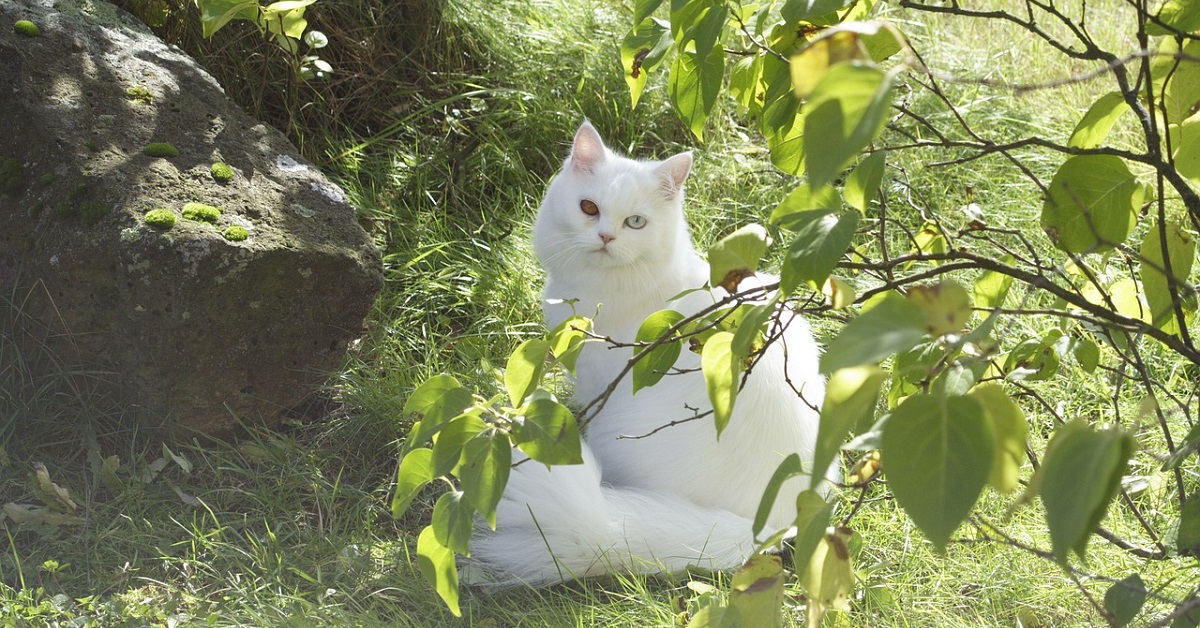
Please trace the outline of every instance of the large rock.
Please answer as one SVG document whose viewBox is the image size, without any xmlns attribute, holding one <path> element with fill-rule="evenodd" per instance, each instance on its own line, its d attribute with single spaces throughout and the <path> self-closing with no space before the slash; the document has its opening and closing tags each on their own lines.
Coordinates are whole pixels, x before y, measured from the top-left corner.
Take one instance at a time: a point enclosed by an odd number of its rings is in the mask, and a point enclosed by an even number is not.
<svg viewBox="0 0 1200 628">
<path fill-rule="evenodd" d="M 82 0 L 0 0 L 0 291 L 24 318 L 41 321 L 47 334 L 25 334 L 25 342 L 45 343 L 102 376 L 107 394 L 115 396 L 128 419 L 222 435 L 242 419 L 270 425 L 320 387 L 343 360 L 347 344 L 360 334 L 362 322 L 382 284 L 381 261 L 341 190 L 305 161 L 280 133 L 253 120 L 231 103 L 214 80 L 184 53 L 163 43 L 133 18 L 107 3 Z M 214 224 L 183 218 L 183 207 L 192 202 L 223 209 Z M 166 231 L 147 224 L 143 216 L 153 209 L 167 209 L 178 221 Z M 217 182 L 209 169 L 215 161 L 232 165 L 232 181 Z M 178 148 L 178 156 L 154 157 L 145 148 L 160 141 Z M 41 35 L 23 34 L 17 20 L 33 21 Z M 226 239 L 229 226 L 245 228 L 246 240 Z"/>
</svg>

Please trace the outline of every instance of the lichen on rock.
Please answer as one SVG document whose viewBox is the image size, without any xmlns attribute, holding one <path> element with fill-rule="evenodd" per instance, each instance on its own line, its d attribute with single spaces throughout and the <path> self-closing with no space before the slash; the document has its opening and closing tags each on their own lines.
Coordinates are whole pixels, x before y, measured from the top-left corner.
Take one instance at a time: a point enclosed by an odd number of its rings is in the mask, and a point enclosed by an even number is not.
<svg viewBox="0 0 1200 628">
<path fill-rule="evenodd" d="M 154 99 L 153 92 L 143 85 L 138 84 L 130 87 L 126 89 L 126 93 L 129 99 L 140 104 L 151 105 Z"/>
</svg>

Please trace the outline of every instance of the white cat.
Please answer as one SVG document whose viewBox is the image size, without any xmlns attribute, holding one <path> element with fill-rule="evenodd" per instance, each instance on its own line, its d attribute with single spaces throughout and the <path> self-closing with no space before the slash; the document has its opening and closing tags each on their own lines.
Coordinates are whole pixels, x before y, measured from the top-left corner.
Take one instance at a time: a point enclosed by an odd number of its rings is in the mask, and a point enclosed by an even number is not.
<svg viewBox="0 0 1200 628">
<path fill-rule="evenodd" d="M 785 456 L 797 452 L 808 466 L 812 459 L 824 382 L 817 370 L 819 353 L 807 324 L 800 316 L 784 313 L 785 333 L 756 363 L 739 394 L 731 420 L 718 441 L 712 416 L 676 424 L 644 437 L 658 427 L 711 411 L 697 355 L 685 348 L 675 366 L 679 371 L 634 394 L 628 374 L 586 428 L 583 465 L 547 467 L 531 460 L 514 468 L 497 514 L 497 531 L 484 530 L 473 539 L 464 579 L 474 585 L 544 585 L 617 571 L 648 573 L 678 572 L 690 565 L 723 570 L 741 565 L 754 549 L 752 522 L 767 481 Z M 631 343 L 645 317 L 668 307 L 689 316 L 726 295 L 723 289 L 692 291 L 708 282 L 709 269 L 692 244 L 682 208 L 684 183 L 692 166 L 692 153 L 680 153 L 660 162 L 627 159 L 606 148 L 596 130 L 587 121 L 579 129 L 562 171 L 551 181 L 533 228 L 533 248 L 547 272 L 545 319 L 551 329 L 576 312 L 594 317 L 594 332 L 618 343 Z M 573 403 L 580 408 L 605 391 L 632 357 L 632 349 L 594 341 L 585 347 L 577 362 Z M 767 533 L 790 526 L 795 513 L 796 495 L 809 485 L 808 477 L 785 482 L 769 519 Z M 775 278 L 763 275 L 745 280 L 740 288 L 775 282 Z M 839 476 L 836 464 L 824 474 L 833 483 Z"/>
</svg>

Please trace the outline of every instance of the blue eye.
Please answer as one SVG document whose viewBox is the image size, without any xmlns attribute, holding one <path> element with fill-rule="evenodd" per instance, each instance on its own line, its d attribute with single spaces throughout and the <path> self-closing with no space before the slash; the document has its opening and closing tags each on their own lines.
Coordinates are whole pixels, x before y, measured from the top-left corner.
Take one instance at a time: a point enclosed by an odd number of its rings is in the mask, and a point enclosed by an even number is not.
<svg viewBox="0 0 1200 628">
<path fill-rule="evenodd" d="M 641 229 L 646 225 L 647 221 L 645 217 L 638 215 L 631 215 L 623 222 L 626 226 L 632 229 Z"/>
</svg>

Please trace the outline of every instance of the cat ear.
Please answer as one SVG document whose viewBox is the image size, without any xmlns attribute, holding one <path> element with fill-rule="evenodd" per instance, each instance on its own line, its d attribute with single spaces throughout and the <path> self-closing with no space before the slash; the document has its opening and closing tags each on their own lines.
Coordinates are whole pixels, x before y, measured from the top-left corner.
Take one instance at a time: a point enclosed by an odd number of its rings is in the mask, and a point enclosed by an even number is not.
<svg viewBox="0 0 1200 628">
<path fill-rule="evenodd" d="M 604 161 L 606 157 L 606 148 L 599 134 L 589 122 L 585 121 L 578 130 L 575 137 L 569 159 L 570 165 L 576 172 L 585 173 L 592 173 L 596 166 Z"/>
<path fill-rule="evenodd" d="M 660 181 L 660 188 L 666 197 L 673 198 L 682 190 L 684 182 L 689 174 L 693 161 L 692 153 L 690 151 L 675 155 L 663 161 L 656 167 L 655 172 Z"/>
</svg>

